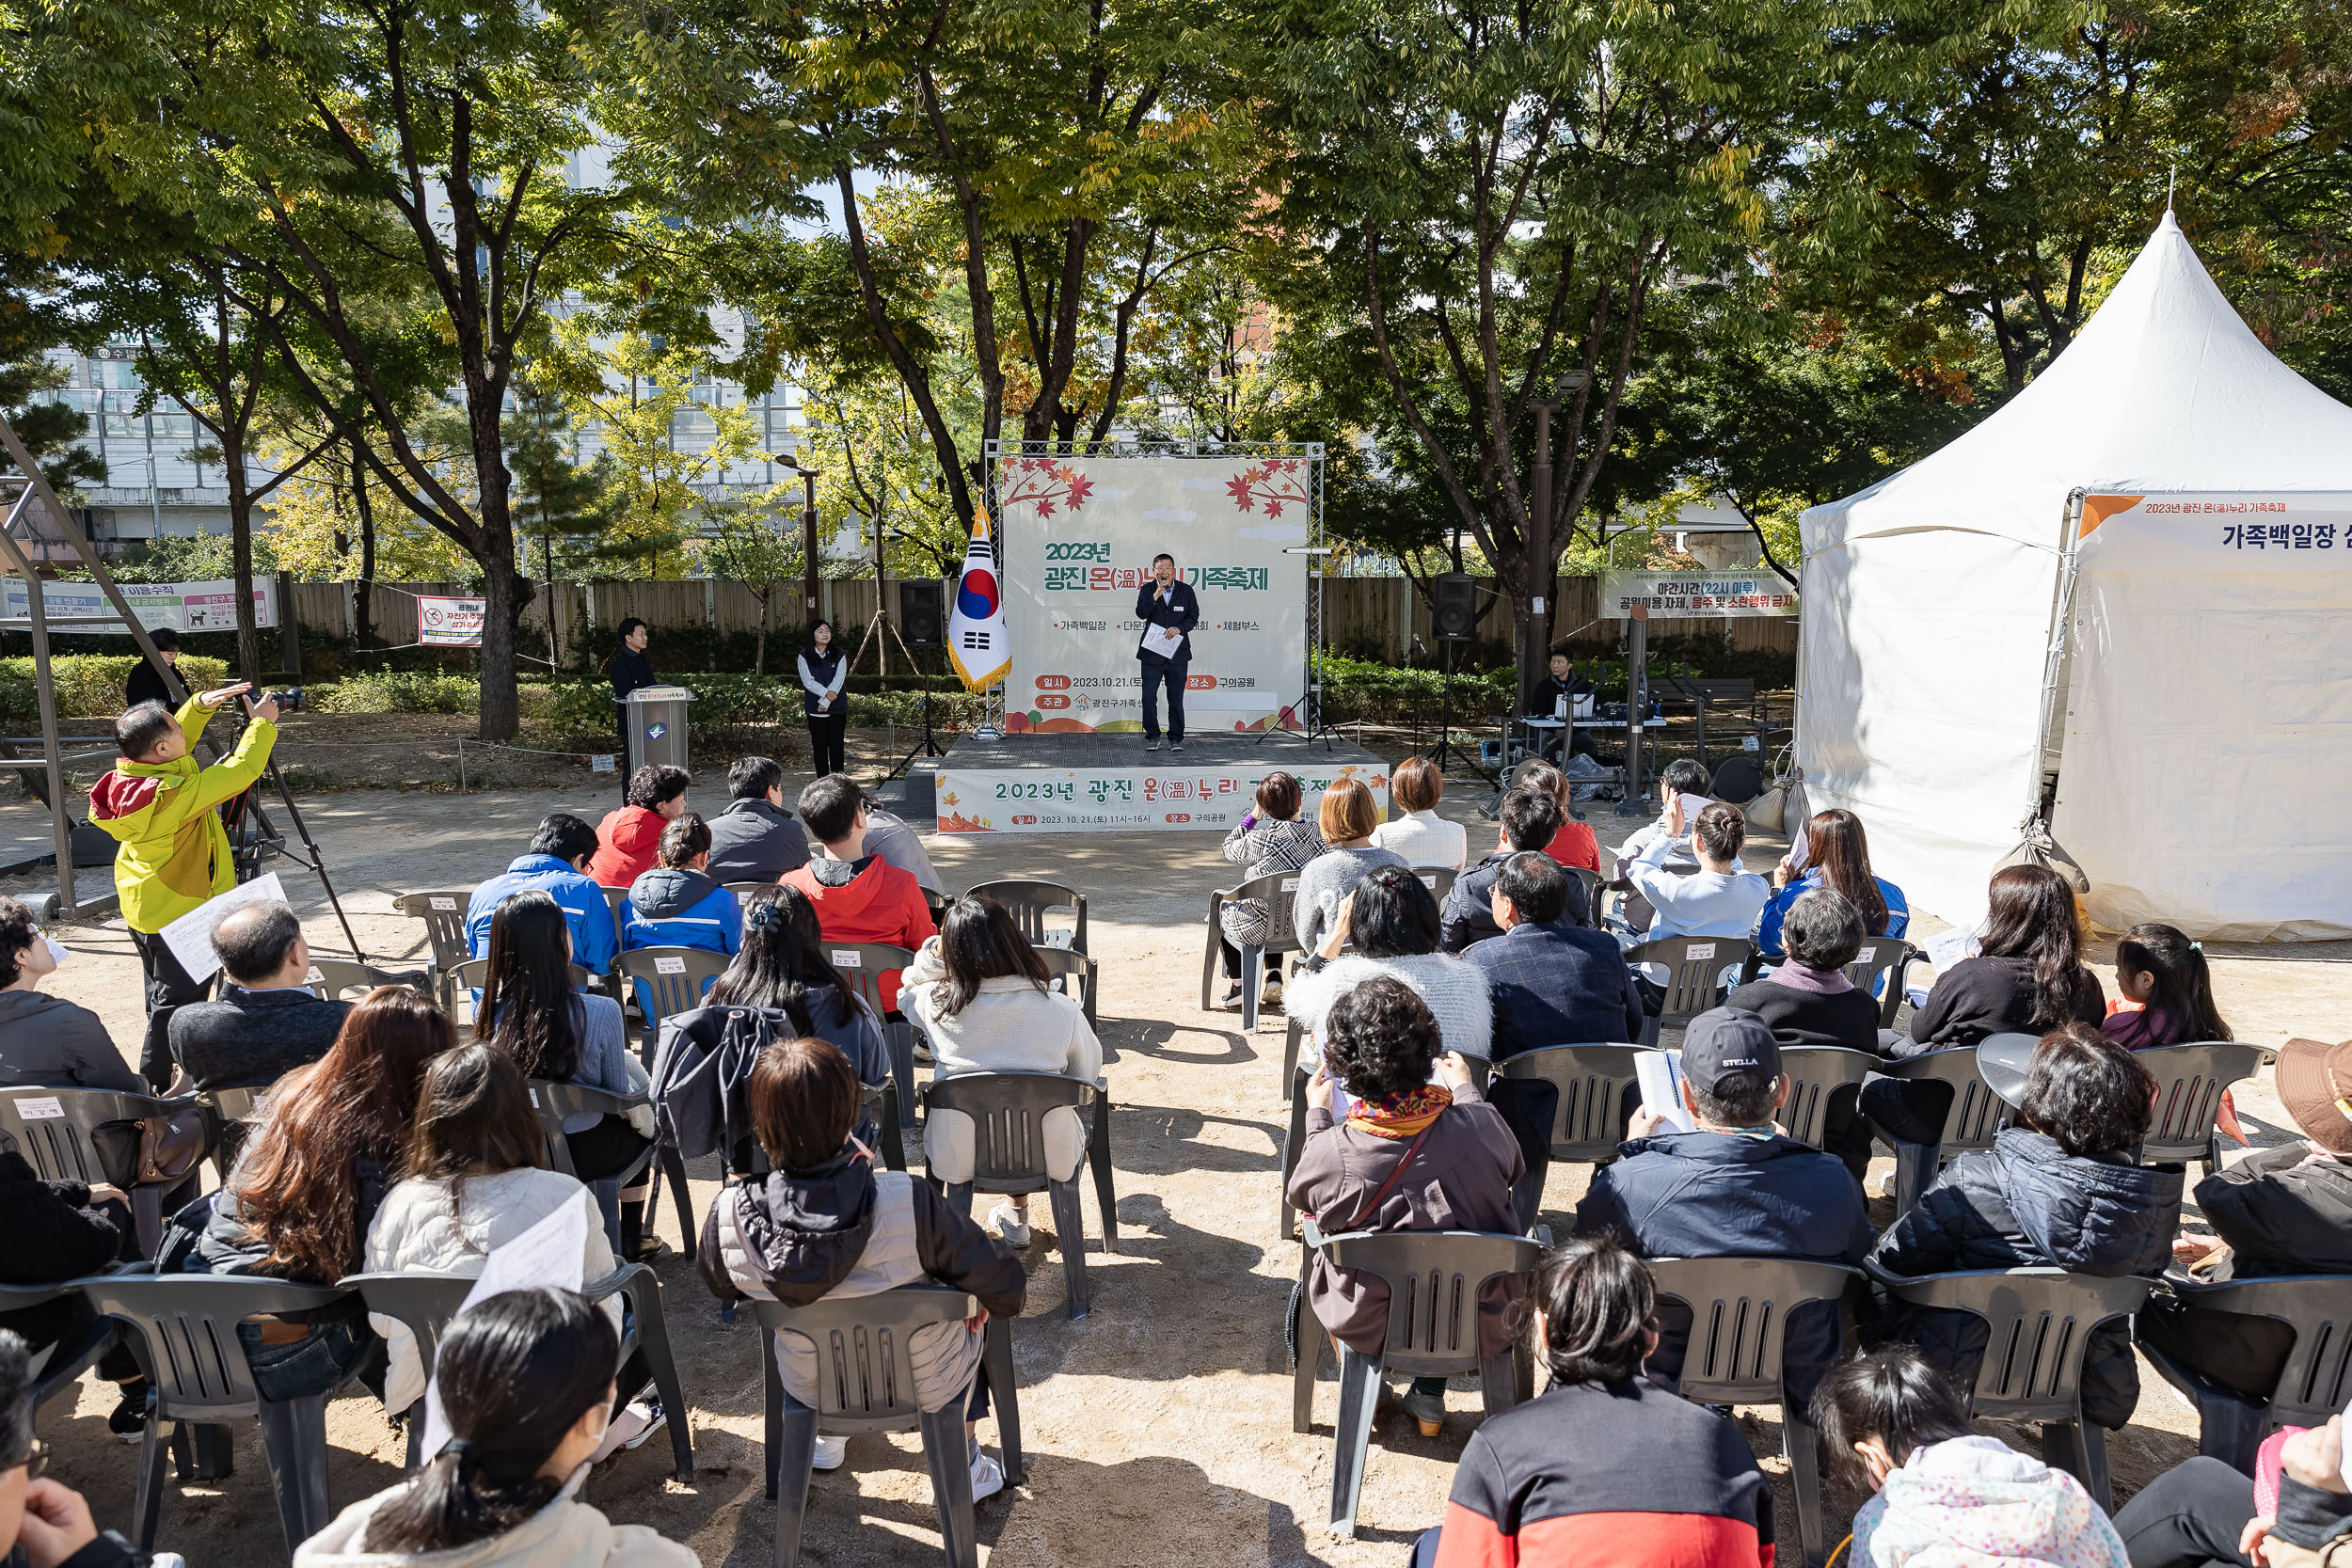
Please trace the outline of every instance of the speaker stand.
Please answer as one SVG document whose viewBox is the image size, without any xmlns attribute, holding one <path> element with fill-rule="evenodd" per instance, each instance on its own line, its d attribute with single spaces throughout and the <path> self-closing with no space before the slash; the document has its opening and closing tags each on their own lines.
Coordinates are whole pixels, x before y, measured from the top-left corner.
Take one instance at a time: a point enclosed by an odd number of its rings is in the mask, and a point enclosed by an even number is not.
<svg viewBox="0 0 2352 1568">
<path fill-rule="evenodd" d="M 1499 794 L 1502 788 L 1498 776 L 1488 774 L 1478 761 L 1474 751 L 1467 752 L 1453 742 L 1451 736 L 1452 693 L 1461 640 L 1441 639 L 1443 665 L 1441 687 L 1440 739 L 1432 759 L 1442 776 L 1451 761 L 1466 768 L 1476 777 L 1495 786 Z"/>
<path fill-rule="evenodd" d="M 923 737 L 885 776 L 882 783 L 888 783 L 905 776 L 918 757 L 946 757 L 948 752 L 938 743 L 933 730 L 931 697 L 928 673 L 921 672 L 918 664 L 917 672 L 922 683 L 924 727 Z M 913 661 L 914 657 L 910 651 L 908 657 Z M 906 645 L 901 641 L 902 652 Z"/>
</svg>

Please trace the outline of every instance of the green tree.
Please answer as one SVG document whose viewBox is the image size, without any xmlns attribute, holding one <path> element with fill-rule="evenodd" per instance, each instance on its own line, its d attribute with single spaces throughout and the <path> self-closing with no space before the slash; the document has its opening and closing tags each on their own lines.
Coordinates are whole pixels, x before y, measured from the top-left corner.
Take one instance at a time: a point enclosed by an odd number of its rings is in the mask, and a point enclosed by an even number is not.
<svg viewBox="0 0 2352 1568">
<path fill-rule="evenodd" d="M 740 583 L 755 596 L 760 611 L 755 642 L 755 673 L 764 674 L 765 647 L 771 626 L 773 597 L 804 573 L 804 560 L 799 534 L 802 495 L 797 483 L 781 483 L 737 503 L 716 510 L 713 531 L 694 542 L 693 552 L 707 576 Z"/>
<path fill-rule="evenodd" d="M 516 525 L 526 540 L 526 569 L 533 553 L 551 596 L 559 569 L 571 570 L 592 553 L 592 544 L 611 524 L 613 514 L 607 498 L 611 483 L 609 461 L 582 465 L 573 460 L 579 437 L 559 389 L 544 385 L 542 377 L 527 372 L 520 377 L 506 430 L 509 467 L 515 478 Z M 561 668 L 562 655 L 558 619 L 549 608 L 549 662 Z"/>
</svg>

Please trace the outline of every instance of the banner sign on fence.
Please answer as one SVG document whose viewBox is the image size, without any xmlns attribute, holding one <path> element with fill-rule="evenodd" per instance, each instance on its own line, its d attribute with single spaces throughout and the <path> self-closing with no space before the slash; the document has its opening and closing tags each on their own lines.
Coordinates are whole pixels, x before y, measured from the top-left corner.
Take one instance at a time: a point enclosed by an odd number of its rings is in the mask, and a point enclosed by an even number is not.
<svg viewBox="0 0 2352 1568">
<path fill-rule="evenodd" d="M 231 579 L 179 582 L 118 582 L 119 591 L 144 628 L 196 632 L 235 629 L 235 584 Z M 95 583 L 43 580 L 44 615 L 56 634 L 128 635 L 103 592 Z M 10 575 L 0 589 L 0 615 L 13 622 L 30 618 L 30 594 L 22 579 Z M 277 626 L 274 583 L 264 578 L 254 584 L 254 606 L 257 627 L 271 628 Z M 109 625 L 56 626 L 57 621 L 102 619 Z"/>
<path fill-rule="evenodd" d="M 997 460 L 996 483 L 1008 610 L 1014 636 L 1005 701 L 1008 732 L 1140 732 L 1137 598 L 1156 554 L 1167 551 L 1199 596 L 1200 621 L 1192 634 L 1184 699 L 1190 730 L 1294 727 L 1305 683 L 1307 556 L 1287 552 L 1310 544 L 1319 458 L 1039 457 L 1007 455 Z"/>
<path fill-rule="evenodd" d="M 975 769 L 943 766 L 936 775 L 937 830 L 943 833 L 1065 832 L 1147 828 L 1226 832 L 1251 809 L 1255 789 L 1270 767 L 1072 769 Z M 1389 779 L 1386 766 L 1293 763 L 1288 767 L 1305 793 L 1304 819 L 1312 820 L 1323 792 L 1341 778 L 1352 778 L 1369 788 L 1381 817 L 1386 818 Z"/>
<path fill-rule="evenodd" d="M 418 596 L 419 641 L 423 646 L 480 646 L 486 615 L 486 598 L 474 598 Z"/>
<path fill-rule="evenodd" d="M 1733 573 L 1705 572 L 1607 572 L 1601 577 L 1599 614 L 1608 619 L 1628 619 L 1635 605 L 1645 607 L 1649 618 L 1730 619 L 1762 617 L 1794 617 L 1798 612 L 1797 593 L 1786 580 L 1766 567 Z"/>
</svg>

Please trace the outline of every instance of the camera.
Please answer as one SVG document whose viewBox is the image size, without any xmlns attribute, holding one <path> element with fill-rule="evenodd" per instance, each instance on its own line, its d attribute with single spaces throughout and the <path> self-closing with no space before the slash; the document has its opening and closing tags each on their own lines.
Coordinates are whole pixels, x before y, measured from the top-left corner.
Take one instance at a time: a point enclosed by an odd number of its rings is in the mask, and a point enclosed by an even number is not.
<svg viewBox="0 0 2352 1568">
<path fill-rule="evenodd" d="M 264 698 L 277 704 L 282 713 L 304 711 L 304 692 L 301 688 L 266 692 Z"/>
</svg>

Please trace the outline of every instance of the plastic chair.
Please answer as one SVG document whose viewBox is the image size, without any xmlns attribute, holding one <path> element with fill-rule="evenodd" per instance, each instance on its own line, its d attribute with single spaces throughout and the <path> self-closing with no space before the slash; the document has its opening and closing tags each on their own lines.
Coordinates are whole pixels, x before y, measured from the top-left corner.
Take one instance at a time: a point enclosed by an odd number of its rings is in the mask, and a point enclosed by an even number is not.
<svg viewBox="0 0 2352 1568">
<path fill-rule="evenodd" d="M 1046 1171 L 1041 1122 L 1047 1111 L 1063 1106 L 1085 1109 L 1091 1118 L 1087 1148 L 1102 1213 L 1106 1255 L 1120 1252 L 1110 1145 L 1107 1086 L 1065 1075 L 1025 1072 L 983 1072 L 936 1079 L 922 1091 L 930 1113 L 948 1108 L 969 1116 L 975 1127 L 975 1164 L 971 1181 L 946 1185 L 946 1199 L 962 1212 L 970 1213 L 975 1193 L 1028 1194 L 1047 1190 L 1065 1268 L 1069 1316 L 1075 1321 L 1090 1312 L 1090 1289 L 1086 1273 L 1083 1215 L 1076 1175 L 1067 1180 L 1053 1180 Z"/>
<path fill-rule="evenodd" d="M 1062 947 L 1081 955 L 1088 953 L 1088 895 L 1062 884 L 1039 879 L 1002 879 L 973 886 L 964 895 L 970 897 L 988 896 L 1006 906 L 1032 945 Z M 1074 929 L 1048 928 L 1044 916 L 1055 909 L 1074 909 Z"/>
<path fill-rule="evenodd" d="M 881 978 L 886 973 L 904 969 L 915 957 L 911 950 L 890 943 L 827 941 L 820 946 L 833 967 L 853 989 L 882 1025 L 898 1087 L 898 1107 L 902 1127 L 913 1127 L 917 1098 L 913 1051 L 914 1026 L 905 1021 L 890 1022 L 882 998 Z"/>
<path fill-rule="evenodd" d="M 1805 1047 L 1788 1049 L 1782 1053 L 1783 1073 L 1791 1085 L 1788 1099 L 1778 1118 L 1788 1136 L 1815 1148 L 1821 1148 L 1826 1109 L 1838 1090 L 1861 1085 L 1870 1073 L 1883 1068 L 1883 1060 L 1871 1053 L 1836 1047 Z"/>
<path fill-rule="evenodd" d="M 2233 1082 L 2251 1077 L 2276 1060 L 2276 1051 L 2242 1042 L 2204 1041 L 2143 1050 L 2134 1054 L 2154 1076 L 2159 1085 L 2151 1130 L 2138 1153 L 2142 1164 L 2184 1163 L 2199 1159 L 2207 1176 L 2218 1169 L 2220 1152 L 2217 1118 L 2222 1095 Z"/>
<path fill-rule="evenodd" d="M 470 956 L 465 923 L 471 895 L 470 890 L 437 890 L 396 895 L 391 903 L 395 912 L 421 920 L 424 925 L 431 954 L 430 966 L 446 1010 L 454 1016 L 455 1008 L 449 990 L 452 972 Z"/>
<path fill-rule="evenodd" d="M 1294 1022 L 1291 1026 L 1293 1044 L 1289 1072 L 1290 1090 L 1288 1113 L 1281 1144 L 1278 1195 L 1278 1236 L 1286 1242 L 1294 1234 L 1296 1213 L 1288 1197 L 1288 1183 L 1299 1160 L 1306 1136 L 1308 1074 L 1297 1067 L 1295 1044 L 1299 1026 Z"/>
<path fill-rule="evenodd" d="M 453 967 L 448 975 L 450 997 L 448 1006 L 454 1020 L 456 1000 L 460 994 L 471 997 L 485 990 L 488 974 L 488 961 L 486 958 L 465 960 Z M 567 966 L 573 990 L 587 990 L 590 978 L 589 973 L 580 965 L 573 963 Z M 465 1022 L 469 1025 L 474 1021 L 469 1017 Z M 474 1010 L 473 1005 L 469 1003 L 469 1011 Z"/>
<path fill-rule="evenodd" d="M 529 1081 L 532 1100 L 547 1136 L 550 1169 L 576 1176 L 564 1127 L 565 1119 L 574 1115 L 623 1116 L 650 1102 L 644 1095 L 622 1096 L 587 1085 L 535 1078 Z M 652 1145 L 628 1168 L 608 1179 L 624 1184 L 644 1171 L 654 1156 Z"/>
<path fill-rule="evenodd" d="M 1968 1398 L 1971 1416 L 2042 1423 L 2042 1459 L 2075 1475 L 2103 1512 L 2113 1512 L 2105 1430 L 2084 1418 L 2081 1408 L 2081 1379 L 2088 1339 L 2098 1326 L 2139 1309 L 2155 1282 L 2136 1276 L 2102 1277 L 2045 1267 L 1959 1272 L 1906 1279 L 1867 1262 L 1865 1267 L 1895 1298 L 1918 1307 L 1966 1312 L 1986 1323 L 1991 1338 Z"/>
<path fill-rule="evenodd" d="M 1893 1148 L 1896 1164 L 1894 1189 L 1894 1218 L 1899 1220 L 1910 1211 L 1942 1166 L 1963 1153 L 1991 1148 L 1996 1132 L 2010 1123 L 2009 1109 L 1989 1085 L 1979 1066 L 1976 1047 L 1956 1047 L 1878 1065 L 1881 1076 L 1914 1083 L 1940 1082 L 1952 1087 L 1952 1096 L 1938 1143 L 1912 1143 L 1876 1126 L 1877 1134 Z"/>
<path fill-rule="evenodd" d="M 1243 1032 L 1253 1033 L 1258 1025 L 1260 990 L 1267 958 L 1302 951 L 1293 921 L 1295 897 L 1299 885 L 1300 872 L 1288 871 L 1249 879 L 1232 890 L 1217 890 L 1210 894 L 1207 919 L 1207 942 L 1201 981 L 1200 1010 L 1212 1010 L 1213 988 L 1221 970 L 1220 954 L 1224 936 L 1219 916 L 1226 902 L 1262 900 L 1267 907 L 1267 927 L 1261 943 L 1240 946 Z"/>
<path fill-rule="evenodd" d="M 76 1342 L 60 1341 L 52 1347 L 32 1386 L 31 1406 L 35 1413 L 57 1395 L 74 1386 L 119 1338 L 119 1326 L 113 1320 L 100 1315 Z M 0 1314 L 39 1307 L 83 1291 L 80 1281 L 21 1285 L 0 1284 Z M 146 1273 L 148 1264 L 125 1266 L 125 1273 Z"/>
<path fill-rule="evenodd" d="M 615 941 L 615 954 L 619 951 L 623 937 L 623 918 L 622 907 L 628 897 L 628 888 L 601 887 L 612 919 Z"/>
<path fill-rule="evenodd" d="M 289 1553 L 330 1521 L 325 1414 L 328 1394 L 278 1403 L 260 1398 L 235 1325 L 256 1316 L 327 1307 L 350 1293 L 342 1288 L 303 1285 L 253 1276 L 200 1275 L 100 1275 L 77 1282 L 96 1312 L 125 1323 L 151 1386 L 134 1499 L 133 1541 L 142 1551 L 153 1549 L 167 1451 L 164 1424 L 215 1425 L 246 1418 L 259 1420 Z"/>
<path fill-rule="evenodd" d="M 1867 994 L 1880 995 L 1880 1028 L 1893 1028 L 1903 1000 L 1910 967 L 1927 958 L 1924 951 L 1898 938 L 1866 937 L 1851 962 L 1844 967 L 1844 973 L 1854 987 Z M 1882 996 L 1877 990 L 1883 977 L 1885 989 Z"/>
<path fill-rule="evenodd" d="M 627 981 L 633 981 L 644 1023 L 641 1038 L 641 1058 L 650 1064 L 657 1044 L 660 1023 L 667 1016 L 703 1006 L 707 987 L 727 969 L 731 956 L 704 949 L 672 946 L 654 946 L 624 951 L 616 958 L 617 973 Z"/>
<path fill-rule="evenodd" d="M 1755 950 L 1746 939 L 1724 937 L 1667 937 L 1645 942 L 1627 950 L 1625 957 L 1628 965 L 1662 964 L 1670 971 L 1661 1015 L 1646 1022 L 1641 1045 L 1656 1046 L 1665 1027 L 1682 1027 L 1699 1014 L 1719 1006 L 1728 990 L 1724 972 L 1741 973 Z"/>
<path fill-rule="evenodd" d="M 225 1183 L 254 1121 L 262 1101 L 277 1088 L 272 1085 L 216 1087 L 197 1090 L 194 1099 L 205 1108 L 214 1124 L 211 1154 L 221 1181 Z"/>
<path fill-rule="evenodd" d="M 2255 1278 L 2206 1284 L 2169 1277 L 2171 1291 L 2186 1307 L 2281 1320 L 2295 1330 L 2295 1343 L 2268 1399 L 2257 1402 L 2201 1375 L 2141 1340 L 2137 1349 L 2159 1372 L 2196 1405 L 2201 1418 L 2200 1453 L 2221 1459 L 2251 1477 L 2257 1450 L 2273 1427 L 2323 1425 L 2352 1400 L 2352 1294 L 2341 1275 Z"/>
<path fill-rule="evenodd" d="M 780 884 L 772 882 L 748 880 L 723 883 L 724 890 L 735 895 L 739 905 L 745 905 L 754 894 Z"/>
<path fill-rule="evenodd" d="M 1488 1416 L 1499 1414 L 1532 1395 L 1532 1367 L 1518 1347 L 1488 1359 L 1478 1355 L 1479 1297 L 1485 1282 L 1498 1275 L 1530 1273 L 1541 1255 L 1541 1245 L 1530 1238 L 1472 1231 L 1408 1231 L 1323 1236 L 1310 1217 L 1305 1223 L 1301 1282 L 1295 1300 L 1293 1432 L 1310 1432 L 1313 1392 L 1326 1335 L 1310 1307 L 1303 1283 L 1318 1251 L 1331 1266 L 1372 1274 L 1387 1282 L 1391 1298 L 1382 1354 L 1369 1358 L 1343 1345 L 1340 1350 L 1340 1401 L 1334 1429 L 1330 1528 L 1335 1536 L 1353 1538 L 1374 1412 L 1383 1375 L 1431 1376 L 1478 1373 Z"/>
<path fill-rule="evenodd" d="M 352 960 L 313 957 L 305 983 L 317 996 L 329 1001 L 345 1000 L 345 992 L 354 990 L 371 990 L 383 986 L 405 986 L 431 992 L 437 990 L 429 972 L 416 971 L 392 972 Z"/>
<path fill-rule="evenodd" d="M 1074 984 L 1083 989 L 1082 1006 L 1089 1028 L 1098 1030 L 1097 997 L 1099 979 L 1099 961 L 1079 951 L 1053 946 L 1037 946 L 1034 950 L 1051 975 L 1062 981 L 1065 992 Z"/>
<path fill-rule="evenodd" d="M 1601 927 L 1601 901 L 1605 885 L 1604 879 L 1598 872 L 1582 866 L 1564 866 L 1581 884 L 1585 897 L 1589 923 L 1595 929 Z"/>
<path fill-rule="evenodd" d="M 1414 867 L 1414 873 L 1431 891 L 1434 898 L 1441 909 L 1460 873 L 1455 867 Z"/>
<path fill-rule="evenodd" d="M 1534 1228 L 1550 1163 L 1582 1162 L 1603 1166 L 1613 1162 L 1624 1140 L 1627 1121 L 1626 1091 L 1638 1084 L 1636 1066 L 1640 1048 L 1626 1043 L 1580 1043 L 1548 1047 L 1518 1053 L 1501 1063 L 1502 1077 L 1512 1080 L 1546 1080 L 1557 1086 L 1558 1101 L 1548 1140 L 1548 1163 L 1524 1172 L 1512 1192 L 1515 1214 L 1523 1231 Z"/>
<path fill-rule="evenodd" d="M 0 1133 L 12 1138 L 40 1179 L 98 1184 L 111 1180 L 92 1135 L 100 1126 L 135 1122 L 150 1117 L 168 1117 L 198 1104 L 192 1097 L 167 1100 L 121 1091 L 81 1086 L 17 1085 L 0 1088 Z M 166 1183 L 126 1186 L 142 1256 L 152 1257 L 161 1239 L 162 1195 L 186 1178 Z"/>
<path fill-rule="evenodd" d="M 1819 1437 L 1804 1402 L 1788 1399 L 1784 1386 L 1783 1354 L 1786 1324 L 1791 1311 L 1820 1301 L 1841 1304 L 1849 1288 L 1864 1278 L 1859 1270 L 1842 1265 L 1776 1259 L 1725 1257 L 1702 1259 L 1653 1259 L 1649 1262 L 1659 1295 L 1682 1301 L 1692 1312 L 1692 1331 L 1677 1390 L 1684 1399 L 1709 1405 L 1781 1405 L 1784 1448 L 1796 1495 L 1804 1564 L 1816 1568 L 1825 1560 L 1825 1535 L 1820 1499 Z"/>
<path fill-rule="evenodd" d="M 816 1437 L 920 1430 L 939 1510 L 946 1560 L 954 1568 L 977 1568 L 977 1528 L 962 1417 L 969 1393 L 932 1413 L 919 1409 L 909 1343 L 917 1329 L 969 1318 L 980 1309 L 973 1296 L 946 1287 L 918 1283 L 866 1296 L 822 1299 L 797 1309 L 768 1299 L 752 1302 L 763 1342 L 766 1494 L 777 1502 L 774 1550 L 775 1568 L 797 1568 Z M 1009 1485 L 1025 1480 L 1009 1322 L 991 1315 L 982 1357 L 1003 1443 L 1004 1470 Z M 775 1357 L 775 1334 L 787 1328 L 813 1340 L 818 1359 L 818 1405 L 809 1407 L 784 1390 Z"/>
<path fill-rule="evenodd" d="M 584 1282 L 581 1293 L 593 1304 L 622 1294 L 628 1309 L 616 1370 L 643 1349 L 653 1386 L 663 1404 L 677 1478 L 691 1484 L 694 1472 L 688 1411 L 667 1335 L 660 1282 L 647 1265 L 626 1264 L 599 1279 Z M 382 1273 L 347 1275 L 341 1285 L 358 1291 L 370 1312 L 396 1319 L 411 1332 L 427 1384 L 432 1380 L 439 1339 L 479 1280 L 474 1276 L 417 1273 Z M 421 1467 L 424 1401 L 421 1398 L 408 1413 L 405 1466 L 411 1473 Z M 621 1389 L 624 1402 L 636 1390 Z"/>
</svg>

